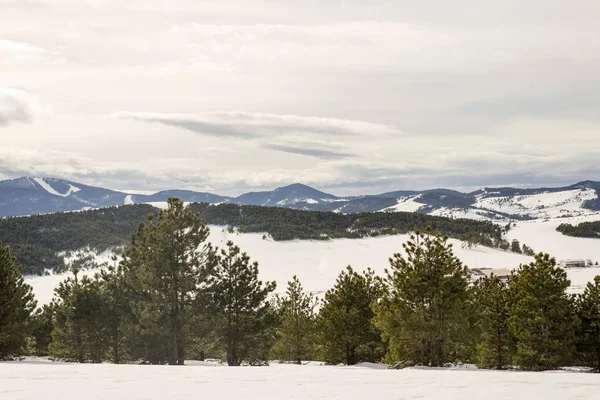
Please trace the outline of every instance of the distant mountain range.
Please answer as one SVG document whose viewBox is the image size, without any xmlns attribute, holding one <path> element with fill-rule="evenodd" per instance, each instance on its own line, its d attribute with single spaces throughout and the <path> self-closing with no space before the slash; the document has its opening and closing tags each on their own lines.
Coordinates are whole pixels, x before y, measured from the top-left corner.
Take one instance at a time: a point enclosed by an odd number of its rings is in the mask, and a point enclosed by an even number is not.
<svg viewBox="0 0 600 400">
<path fill-rule="evenodd" d="M 227 203 L 281 207 L 317 211 L 331 211 L 341 213 L 388 211 L 404 211 L 446 216 L 479 219 L 504 220 L 508 219 L 519 220 L 585 215 L 600 211 L 600 182 L 586 181 L 569 186 L 557 188 L 522 189 L 516 188 L 485 188 L 469 193 L 446 189 L 415 191 L 405 190 L 365 196 L 341 197 L 319 191 L 311 187 L 298 183 L 278 188 L 272 191 L 250 192 L 237 197 L 230 197 L 209 193 L 184 190 L 168 190 L 149 195 L 132 194 L 82 184 L 62 179 L 24 177 L 11 180 L 0 181 L 0 217 L 60 212 L 138 203 L 165 203 L 169 197 L 177 197 L 187 202 Z"/>
</svg>

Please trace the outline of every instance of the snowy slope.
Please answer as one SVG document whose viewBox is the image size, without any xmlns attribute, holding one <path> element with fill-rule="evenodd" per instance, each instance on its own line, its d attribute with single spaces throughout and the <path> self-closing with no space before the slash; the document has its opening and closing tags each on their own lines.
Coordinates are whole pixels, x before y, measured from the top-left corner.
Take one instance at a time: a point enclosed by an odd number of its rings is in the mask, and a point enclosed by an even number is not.
<svg viewBox="0 0 600 400">
<path fill-rule="evenodd" d="M 425 205 L 416 201 L 422 196 L 420 195 L 415 195 L 417 196 L 401 197 L 397 199 L 397 204 L 393 206 L 384 209 L 383 211 L 394 212 L 415 212 Z"/>
<path fill-rule="evenodd" d="M 278 286 L 277 291 L 284 291 L 288 281 L 296 274 L 307 291 L 322 293 L 333 285 L 338 275 L 348 264 L 359 270 L 363 270 L 370 266 L 378 274 L 383 275 L 385 269 L 389 267 L 388 259 L 396 252 L 403 253 L 402 244 L 409 239 L 409 235 L 386 236 L 358 239 L 339 239 L 327 241 L 295 241 L 277 242 L 262 239 L 263 233 L 244 234 L 230 233 L 224 227 L 212 226 L 209 240 L 214 246 L 223 247 L 230 239 L 248 253 L 252 260 L 258 261 L 261 279 L 276 281 Z M 539 251 L 549 252 L 560 260 L 564 258 L 587 258 L 600 261 L 600 246 L 592 239 L 584 240 L 566 237 L 554 231 L 550 225 L 530 223 L 522 223 L 508 233 L 508 238 L 516 238 Z M 515 269 L 522 263 L 530 263 L 534 258 L 480 246 L 472 249 L 463 249 L 459 240 L 451 240 L 456 255 L 463 263 L 472 268 L 482 267 Z M 33 286 L 36 297 L 41 305 L 51 300 L 54 287 L 69 274 L 36 277 L 26 277 L 26 281 Z M 567 273 L 572 282 L 572 292 L 578 292 L 595 276 L 600 274 L 600 268 L 590 268 L 583 270 L 569 269 Z"/>
<path fill-rule="evenodd" d="M 51 186 L 51 184 L 45 181 L 44 178 L 33 178 L 41 187 L 49 193 L 53 195 L 64 197 L 67 197 L 74 193 L 81 191 L 81 189 L 71 184 L 68 184 L 69 188 L 67 192 L 65 193 L 60 193 Z"/>
<path fill-rule="evenodd" d="M 550 192 L 528 195 L 524 195 L 496 197 L 485 197 L 482 195 L 477 196 L 477 201 L 473 207 L 510 214 L 523 215 L 538 219 L 553 218 L 559 218 L 567 215 L 571 216 L 588 215 L 594 212 L 590 210 L 586 210 L 583 206 L 587 201 L 597 198 L 596 190 L 591 189 L 577 189 L 568 191 L 554 192 Z"/>
<path fill-rule="evenodd" d="M 200 397 L 212 400 L 227 399 L 308 399 L 312 400 L 395 399 L 463 400 L 468 399 L 505 400 L 561 400 L 572 399 L 593 400 L 600 392 L 600 380 L 596 374 L 561 372 L 526 372 L 447 369 L 423 369 L 383 370 L 371 364 L 349 367 L 323 366 L 319 364 L 297 365 L 272 364 L 268 367 L 221 367 L 202 362 L 180 367 L 158 366 L 96 364 L 67 364 L 38 361 L 0 362 L 0 398 L 14 400 L 58 399 L 67 400 L 128 399 L 191 399 Z"/>
</svg>

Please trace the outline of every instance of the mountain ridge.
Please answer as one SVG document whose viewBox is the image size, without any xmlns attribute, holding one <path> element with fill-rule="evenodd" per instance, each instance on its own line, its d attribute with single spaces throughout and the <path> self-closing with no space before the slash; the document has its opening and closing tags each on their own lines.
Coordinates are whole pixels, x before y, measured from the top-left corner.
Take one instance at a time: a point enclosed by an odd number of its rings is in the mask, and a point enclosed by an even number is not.
<svg viewBox="0 0 600 400">
<path fill-rule="evenodd" d="M 177 197 L 186 202 L 201 202 L 214 204 L 227 203 L 242 205 L 272 206 L 313 211 L 330 211 L 340 213 L 375 212 L 380 211 L 410 211 L 435 215 L 444 215 L 480 219 L 532 219 L 548 217 L 557 213 L 580 213 L 600 211 L 600 182 L 588 180 L 562 187 L 531 188 L 487 187 L 466 193 L 455 190 L 440 188 L 424 190 L 399 190 L 372 195 L 350 196 L 343 197 L 327 193 L 301 183 L 295 183 L 268 191 L 248 192 L 235 197 L 190 190 L 172 189 L 144 195 L 102 188 L 63 179 L 48 177 L 21 177 L 0 182 L 0 217 L 15 216 L 71 211 L 136 203 L 165 203 L 169 197 Z"/>
</svg>

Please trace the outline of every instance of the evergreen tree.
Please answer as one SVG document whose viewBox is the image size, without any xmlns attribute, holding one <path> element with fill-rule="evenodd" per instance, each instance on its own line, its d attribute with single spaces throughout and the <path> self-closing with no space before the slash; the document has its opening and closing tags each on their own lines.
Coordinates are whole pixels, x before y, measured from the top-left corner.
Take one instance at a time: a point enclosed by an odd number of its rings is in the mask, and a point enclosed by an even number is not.
<svg viewBox="0 0 600 400">
<path fill-rule="evenodd" d="M 466 269 L 453 254 L 451 246 L 443 236 L 432 235 L 428 229 L 426 234 L 416 232 L 407 243 L 403 245 L 406 257 L 398 253 L 390 259 L 391 270 L 386 271 L 385 283 L 388 289 L 376 309 L 376 323 L 382 331 L 384 340 L 388 343 L 387 363 L 398 365 L 417 365 L 442 366 L 447 362 L 454 361 L 460 357 L 461 339 L 468 334 L 468 277 Z"/>
<path fill-rule="evenodd" d="M 506 369 L 511 363 L 511 338 L 508 327 L 508 301 L 506 285 L 496 276 L 492 275 L 491 277 L 486 277 L 477 281 L 473 289 L 474 302 L 477 313 L 477 326 L 479 337 L 477 348 L 477 363 L 480 368 Z"/>
<path fill-rule="evenodd" d="M 39 356 L 48 356 L 48 348 L 52 340 L 54 309 L 53 304 L 46 304 L 41 308 L 39 308 L 35 311 L 30 320 L 30 330 L 33 340 L 34 338 L 33 349 L 34 355 Z"/>
<path fill-rule="evenodd" d="M 525 244 L 523 244 L 522 247 L 522 253 L 528 256 L 535 256 L 535 251 L 530 247 Z"/>
<path fill-rule="evenodd" d="M 155 222 L 140 226 L 125 254 L 122 263 L 124 284 L 129 297 L 129 304 L 131 308 L 131 318 L 123 329 L 127 332 L 126 342 L 133 358 L 159 364 L 167 362 L 172 365 L 183 365 L 193 318 L 194 304 L 206 276 L 206 264 L 213 251 L 210 245 L 206 243 L 209 231 L 198 215 L 192 212 L 178 199 L 170 198 L 168 202 L 168 209 L 160 211 Z"/>
<path fill-rule="evenodd" d="M 522 252 L 522 251 L 520 243 L 517 239 L 513 239 L 511 243 L 511 250 L 512 252 L 521 254 Z"/>
<path fill-rule="evenodd" d="M 26 343 L 27 335 L 27 325 L 28 319 L 36 306 L 36 302 L 30 286 L 25 283 L 21 273 L 21 267 L 16 264 L 14 259 L 11 255 L 9 247 L 4 246 L 0 242 L 0 360 L 13 356 L 17 356 L 22 354 Z"/>
<path fill-rule="evenodd" d="M 123 271 L 121 266 L 116 264 L 117 256 L 113 257 L 115 265 L 100 272 L 101 284 L 101 295 L 103 296 L 106 315 L 105 325 L 108 343 L 111 354 L 110 358 L 112 363 L 118 364 L 127 359 L 124 353 L 123 327 L 127 318 L 131 318 L 130 310 L 123 276 Z"/>
<path fill-rule="evenodd" d="M 540 253 L 536 257 L 535 261 L 527 265 L 521 265 L 517 271 L 510 278 L 508 295 L 510 300 L 508 324 L 510 332 L 517 341 L 516 352 L 513 360 L 514 364 L 525 370 L 542 370 L 555 369 L 570 362 L 574 353 L 575 331 L 578 322 L 575 313 L 573 301 L 566 291 L 570 284 L 565 271 L 556 265 L 556 260 L 548 255 Z"/>
<path fill-rule="evenodd" d="M 101 291 L 101 283 L 98 275 L 93 278 L 86 276 L 79 279 L 77 270 L 73 270 L 73 276 L 60 283 L 55 290 L 56 297 L 53 304 L 52 341 L 49 346 L 49 354 L 54 357 L 82 363 L 86 362 L 99 363 L 105 361 L 108 348 L 108 342 L 107 323 L 109 311 L 106 305 L 106 300 Z"/>
<path fill-rule="evenodd" d="M 381 282 L 370 269 L 361 275 L 348 266 L 338 277 L 334 286 L 326 292 L 322 307 L 318 315 L 317 323 L 324 361 L 333 364 L 344 363 L 349 366 L 363 361 L 379 362 L 383 354 L 383 347 L 380 337 L 380 333 L 372 323 L 374 315 L 372 305 L 377 302 L 381 295 Z"/>
<path fill-rule="evenodd" d="M 316 299 L 309 293 L 305 293 L 301 284 L 296 275 L 289 283 L 285 296 L 278 298 L 276 302 L 280 320 L 280 325 L 277 333 L 278 338 L 273 348 L 272 354 L 276 358 L 301 364 L 302 360 L 308 359 L 314 355 L 315 339 L 315 316 L 314 309 L 316 305 Z"/>
<path fill-rule="evenodd" d="M 216 336 L 225 350 L 227 363 L 231 366 L 239 366 L 244 361 L 251 363 L 265 362 L 268 358 L 268 352 L 271 345 L 274 316 L 271 305 L 267 300 L 270 293 L 274 291 L 276 286 L 274 282 L 263 282 L 258 279 L 258 262 L 250 263 L 250 257 L 245 253 L 241 252 L 240 248 L 229 241 L 226 249 L 222 249 L 220 253 L 215 255 L 213 259 L 211 273 L 208 279 L 207 285 L 212 297 L 213 310 L 216 323 L 215 330 Z"/>
<path fill-rule="evenodd" d="M 581 322 L 578 338 L 578 348 L 581 358 L 586 365 L 594 368 L 596 372 L 600 372 L 600 276 L 596 276 L 593 282 L 588 283 L 584 292 L 577 298 L 577 312 Z"/>
</svg>

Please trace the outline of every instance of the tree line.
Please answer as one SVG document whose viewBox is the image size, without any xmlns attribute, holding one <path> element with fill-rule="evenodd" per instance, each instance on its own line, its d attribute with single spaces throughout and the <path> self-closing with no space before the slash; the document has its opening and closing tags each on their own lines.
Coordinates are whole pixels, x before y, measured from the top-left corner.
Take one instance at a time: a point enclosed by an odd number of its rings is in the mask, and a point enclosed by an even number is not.
<svg viewBox="0 0 600 400">
<path fill-rule="evenodd" d="M 560 232 L 565 235 L 569 236 L 589 238 L 600 238 L 600 221 L 595 221 L 591 222 L 585 222 L 575 225 L 564 223 L 559 225 L 556 230 Z"/>
<path fill-rule="evenodd" d="M 406 233 L 429 226 L 451 237 L 491 247 L 509 246 L 508 242 L 503 241 L 501 229 L 490 222 L 446 218 L 414 213 L 374 213 L 340 214 L 328 212 L 297 210 L 276 207 L 244 206 L 233 204 L 212 205 L 205 203 L 194 203 L 189 205 L 192 211 L 200 213 L 205 224 L 228 226 L 242 232 L 266 232 L 273 240 L 280 241 L 298 239 L 325 240 L 336 238 L 353 238 Z M 86 248 L 98 252 L 126 245 L 131 235 L 148 214 L 157 215 L 159 210 L 149 205 L 137 204 L 78 212 L 60 213 L 0 219 L 0 241 L 11 246 L 13 255 L 23 268 L 23 273 L 41 275 L 47 271 L 62 272 L 69 267 L 58 253 Z"/>
<path fill-rule="evenodd" d="M 92 277 L 80 275 L 78 269 L 56 289 L 55 301 L 37 310 L 30 286 L 26 285 L 7 246 L 0 247 L 0 359 L 29 353 L 78 362 L 142 363 L 180 365 L 187 359 L 219 358 L 229 365 L 263 365 L 274 359 L 296 363 L 311 360 L 350 365 L 362 362 L 384 362 L 395 368 L 419 365 L 437 367 L 459 362 L 476 363 L 480 368 L 536 370 L 556 369 L 567 365 L 584 365 L 600 371 L 600 275 L 579 296 L 566 293 L 570 282 L 565 273 L 548 254 L 538 254 L 530 264 L 522 265 L 504 282 L 494 275 L 471 283 L 466 269 L 444 237 L 429 230 L 414 233 L 401 252 L 392 255 L 384 275 L 379 277 L 370 269 L 360 273 L 348 265 L 321 299 L 305 291 L 296 275 L 288 284 L 285 293 L 274 295 L 275 283 L 258 279 L 259 265 L 231 241 L 221 250 L 207 242 L 208 229 L 198 214 L 171 198 L 168 208 L 139 226 L 120 260 Z"/>
</svg>

